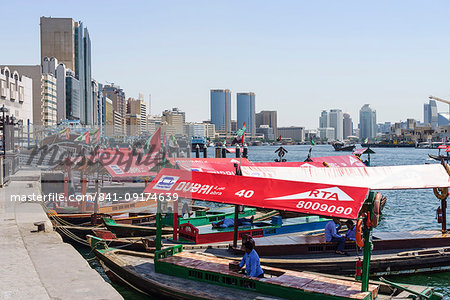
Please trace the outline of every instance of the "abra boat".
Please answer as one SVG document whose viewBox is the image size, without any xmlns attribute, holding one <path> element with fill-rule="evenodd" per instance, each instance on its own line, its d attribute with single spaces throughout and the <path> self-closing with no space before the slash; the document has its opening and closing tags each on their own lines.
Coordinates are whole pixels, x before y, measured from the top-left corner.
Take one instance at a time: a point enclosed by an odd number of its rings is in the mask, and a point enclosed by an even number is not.
<svg viewBox="0 0 450 300">
<path fill-rule="evenodd" d="M 345 143 L 341 142 L 333 142 L 332 145 L 335 151 L 348 151 L 350 152 L 354 150 L 356 146 L 354 145 L 346 145 Z"/>
</svg>

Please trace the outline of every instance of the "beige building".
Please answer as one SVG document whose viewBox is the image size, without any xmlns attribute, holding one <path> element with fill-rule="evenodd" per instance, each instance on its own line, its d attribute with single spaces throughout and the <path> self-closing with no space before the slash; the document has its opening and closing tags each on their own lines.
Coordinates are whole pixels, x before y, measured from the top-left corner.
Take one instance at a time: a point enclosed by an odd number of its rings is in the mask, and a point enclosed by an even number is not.
<svg viewBox="0 0 450 300">
<path fill-rule="evenodd" d="M 123 90 L 118 86 L 113 84 L 103 86 L 103 95 L 111 100 L 113 104 L 113 109 L 115 113 L 114 121 L 115 120 L 114 126 L 115 128 L 115 133 L 118 134 L 119 132 L 119 128 L 120 126 L 120 134 L 126 133 L 126 127 L 127 105 L 127 101 L 125 98 L 125 94 Z M 116 123 L 120 121 L 122 122 L 122 124 Z"/>
<path fill-rule="evenodd" d="M 162 117 L 162 123 L 166 125 L 167 127 L 171 127 L 174 129 L 169 129 L 172 133 L 170 134 L 177 135 L 175 134 L 182 135 L 184 134 L 184 128 L 183 115 L 177 112 L 167 110 L 163 112 Z"/>
<path fill-rule="evenodd" d="M 273 129 L 273 133 L 275 137 L 276 138 L 280 137 L 279 136 L 277 124 L 277 111 L 261 111 L 255 115 L 256 123 L 256 128 L 260 127 L 262 125 L 267 125 Z"/>
<path fill-rule="evenodd" d="M 12 115 L 19 120 L 22 120 L 23 124 L 26 124 L 28 119 L 33 123 L 33 97 L 32 88 L 33 84 L 32 79 L 24 75 L 13 69 L 6 67 L 0 67 L 0 107 L 4 105 L 9 111 L 6 115 Z"/>
<path fill-rule="evenodd" d="M 43 126 L 55 126 L 57 123 L 57 95 L 56 78 L 51 74 L 42 74 L 41 81 L 41 109 L 42 113 L 41 116 L 41 121 Z"/>
<path fill-rule="evenodd" d="M 147 133 L 151 135 L 152 134 L 156 131 L 156 129 L 160 127 L 162 122 L 162 117 L 158 116 L 147 115 Z"/>
<path fill-rule="evenodd" d="M 205 127 L 205 137 L 209 139 L 214 139 L 216 134 L 215 128 L 215 124 L 208 123 L 204 123 Z"/>
<path fill-rule="evenodd" d="M 105 132 L 106 136 L 113 136 L 114 132 L 114 114 L 113 105 L 112 101 L 108 98 L 106 98 L 105 113 L 105 118 L 106 128 Z"/>
</svg>

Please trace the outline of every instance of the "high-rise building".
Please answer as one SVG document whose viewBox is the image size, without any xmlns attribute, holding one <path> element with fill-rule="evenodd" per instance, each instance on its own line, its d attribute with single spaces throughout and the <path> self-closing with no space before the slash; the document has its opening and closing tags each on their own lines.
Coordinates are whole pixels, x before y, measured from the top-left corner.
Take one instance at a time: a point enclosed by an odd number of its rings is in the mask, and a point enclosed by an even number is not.
<svg viewBox="0 0 450 300">
<path fill-rule="evenodd" d="M 126 123 L 127 103 L 125 97 L 125 92 L 118 86 L 111 83 L 103 86 L 103 94 L 112 101 L 113 105 L 114 113 L 115 113 L 114 122 L 115 134 L 126 133 Z M 120 124 L 117 122 L 121 122 Z"/>
<path fill-rule="evenodd" d="M 435 100 L 429 100 L 429 101 L 428 105 L 426 102 L 424 105 L 424 124 L 427 125 L 427 124 L 431 125 L 432 128 L 434 128 L 438 126 L 438 118 L 437 105 Z"/>
<path fill-rule="evenodd" d="M 335 130 L 335 139 L 341 141 L 343 140 L 343 115 L 342 110 L 338 109 L 331 109 L 329 113 L 329 127 L 334 128 Z"/>
<path fill-rule="evenodd" d="M 256 128 L 258 128 L 263 125 L 267 125 L 271 128 L 273 129 L 273 133 L 275 137 L 278 137 L 277 115 L 277 111 L 262 111 L 258 113 L 257 113 L 255 118 L 256 120 Z"/>
<path fill-rule="evenodd" d="M 376 126 L 376 111 L 371 108 L 370 109 L 370 104 L 364 104 L 360 110 L 360 114 L 359 129 L 360 129 L 359 134 L 360 139 L 363 140 L 367 138 L 372 139 L 376 137 L 377 124 Z"/>
<path fill-rule="evenodd" d="M 261 125 L 256 129 L 256 133 L 263 134 L 265 140 L 273 141 L 275 138 L 274 134 L 273 133 L 273 128 L 272 128 L 268 125 Z"/>
<path fill-rule="evenodd" d="M 323 110 L 319 119 L 319 128 L 327 128 L 329 127 L 329 123 L 328 112 L 325 110 Z"/>
<path fill-rule="evenodd" d="M 111 100 L 109 98 L 105 97 L 105 131 L 104 131 L 107 136 L 112 136 L 114 133 L 114 115 L 113 104 Z"/>
<path fill-rule="evenodd" d="M 344 113 L 343 116 L 343 135 L 344 139 L 348 137 L 353 135 L 353 123 L 349 113 Z"/>
<path fill-rule="evenodd" d="M 77 22 L 70 18 L 62 18 L 40 17 L 40 23 L 41 45 L 41 62 L 46 57 L 55 57 L 68 68 L 74 71 L 76 79 L 79 81 L 80 97 L 80 119 L 81 123 L 90 125 L 94 124 L 97 112 L 93 110 L 95 106 L 92 96 L 91 61 L 91 43 L 88 30 L 83 26 L 82 22 Z"/>
<path fill-rule="evenodd" d="M 172 109 L 172 111 L 167 110 L 162 113 L 162 118 L 161 120 L 166 126 L 167 131 L 166 134 L 169 132 L 175 135 L 175 134 L 182 135 L 184 134 L 184 129 L 183 114 L 177 109 Z"/>
<path fill-rule="evenodd" d="M 229 89 L 223 90 L 211 90 L 210 95 L 211 123 L 215 125 L 216 131 L 228 134 L 232 133 L 231 132 L 231 93 Z"/>
<path fill-rule="evenodd" d="M 65 118 L 69 120 L 80 120 L 81 111 L 80 107 L 81 97 L 80 81 L 75 77 L 74 71 L 66 70 L 65 85 L 65 106 L 66 104 Z"/>
<path fill-rule="evenodd" d="M 41 106 L 42 116 L 41 115 L 42 121 L 42 126 L 55 126 L 57 123 L 57 96 L 56 83 L 56 79 L 51 73 L 42 74 L 41 84 L 42 96 Z"/>
<path fill-rule="evenodd" d="M 251 92 L 246 93 L 237 93 L 237 127 L 238 129 L 242 128 L 245 122 L 246 128 L 246 135 L 253 137 L 256 135 L 255 104 L 255 94 Z"/>
<path fill-rule="evenodd" d="M 320 138 L 323 141 L 332 141 L 336 140 L 335 137 L 335 129 L 331 127 L 327 127 L 329 128 L 319 128 L 318 130 Z"/>
<path fill-rule="evenodd" d="M 33 124 L 33 98 L 32 87 L 33 83 L 32 78 L 26 76 L 13 69 L 6 67 L 0 67 L 0 106 L 4 105 L 9 111 L 6 115 L 13 116 L 19 120 L 22 120 L 23 124 L 26 124 L 28 119 Z M 40 87 L 40 81 L 36 84 Z"/>
</svg>

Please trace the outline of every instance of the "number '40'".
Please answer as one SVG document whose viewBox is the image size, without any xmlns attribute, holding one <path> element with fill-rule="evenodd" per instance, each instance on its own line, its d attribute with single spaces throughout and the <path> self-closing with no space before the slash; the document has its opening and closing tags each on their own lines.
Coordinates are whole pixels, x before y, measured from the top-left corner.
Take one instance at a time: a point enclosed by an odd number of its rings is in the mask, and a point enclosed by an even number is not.
<svg viewBox="0 0 450 300">
<path fill-rule="evenodd" d="M 253 196 L 254 192 L 253 190 L 241 190 L 235 193 L 235 195 L 239 197 L 249 198 Z"/>
</svg>

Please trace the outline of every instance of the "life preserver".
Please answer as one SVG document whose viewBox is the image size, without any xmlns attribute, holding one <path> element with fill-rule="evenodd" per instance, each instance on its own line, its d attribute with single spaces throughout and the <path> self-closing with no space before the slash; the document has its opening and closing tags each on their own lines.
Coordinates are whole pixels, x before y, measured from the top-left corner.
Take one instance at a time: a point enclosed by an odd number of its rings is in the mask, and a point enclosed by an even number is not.
<svg viewBox="0 0 450 300">
<path fill-rule="evenodd" d="M 363 219 L 358 219 L 356 224 L 355 233 L 355 239 L 357 246 L 361 248 L 364 247 L 364 241 L 361 235 L 362 229 Z"/>
<path fill-rule="evenodd" d="M 447 187 L 441 187 L 439 188 L 433 188 L 433 191 L 435 195 L 438 199 L 443 200 L 447 199 L 449 192 Z"/>
<path fill-rule="evenodd" d="M 373 212 L 371 222 L 371 226 L 374 228 L 376 228 L 378 224 L 379 219 L 380 209 L 381 200 L 382 196 L 381 193 L 377 192 L 377 194 L 376 194 L 373 206 Z"/>
</svg>

